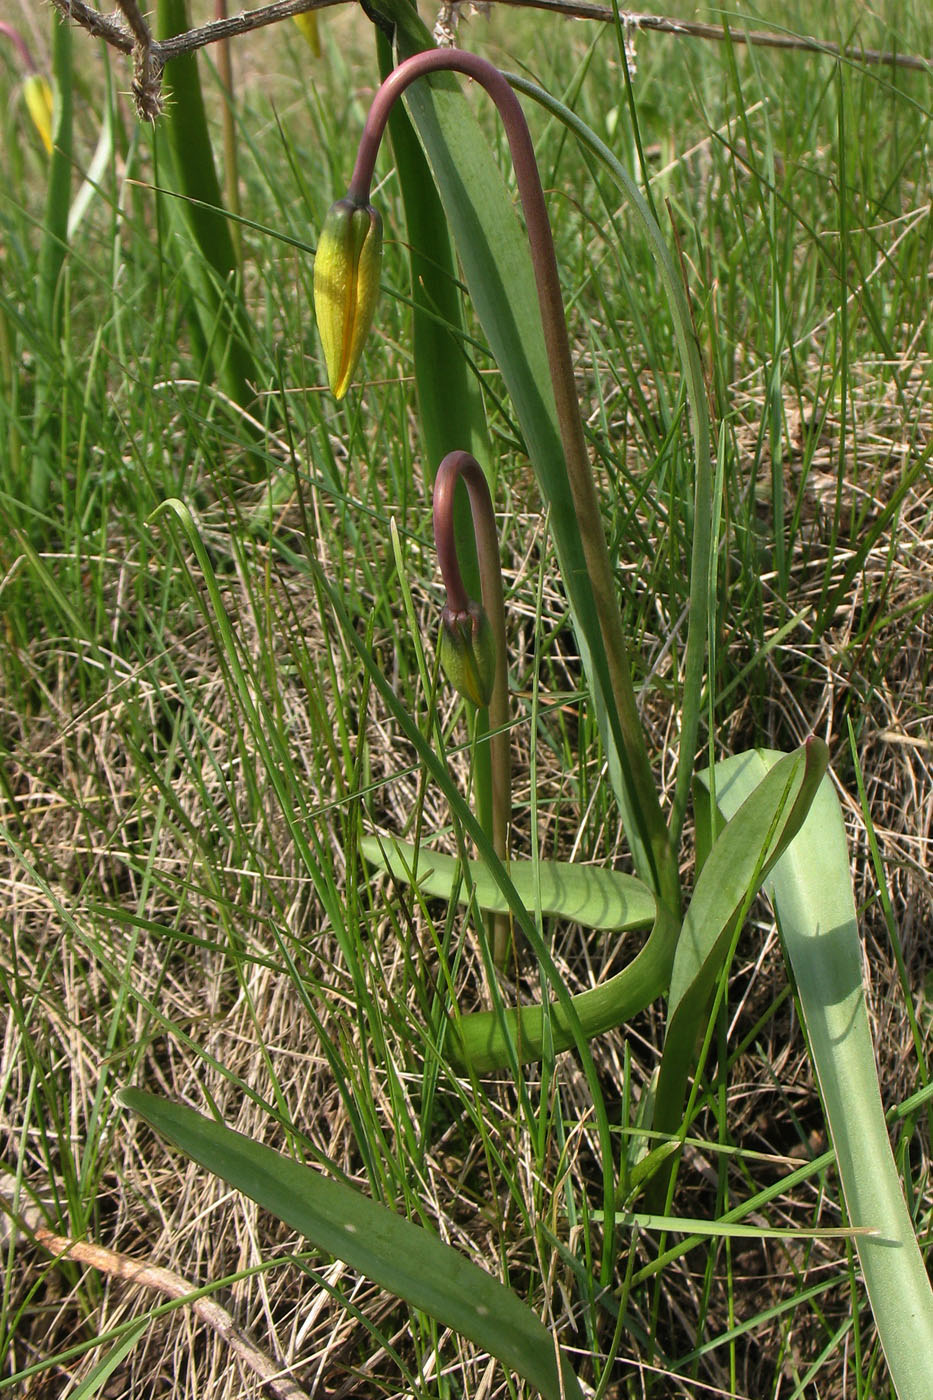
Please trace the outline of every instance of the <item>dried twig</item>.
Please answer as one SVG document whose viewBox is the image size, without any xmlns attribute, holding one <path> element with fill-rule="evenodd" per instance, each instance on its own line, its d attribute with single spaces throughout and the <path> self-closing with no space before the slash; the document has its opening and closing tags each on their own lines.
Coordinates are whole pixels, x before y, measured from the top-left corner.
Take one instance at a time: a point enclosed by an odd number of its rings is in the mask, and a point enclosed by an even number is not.
<svg viewBox="0 0 933 1400">
<path fill-rule="evenodd" d="M 929 72 L 933 70 L 931 59 L 918 55 L 841 45 L 807 36 L 734 29 L 703 22 L 673 19 L 666 16 L 621 10 L 618 16 L 627 28 L 718 41 L 728 38 L 734 43 L 821 54 L 856 63 L 891 66 Z M 276 3 L 213 22 L 161 41 L 151 40 L 152 60 L 161 64 L 219 40 L 233 38 L 303 12 L 330 7 L 344 0 L 276 0 Z M 120 24 L 94 10 L 82 0 L 52 0 L 59 11 L 125 53 L 133 52 L 134 38 Z M 606 22 L 614 20 L 613 8 L 583 0 L 497 0 L 502 4 L 534 8 L 571 17 Z M 135 0 L 119 1 L 125 14 L 136 8 Z"/>
<path fill-rule="evenodd" d="M 103 15 L 81 0 L 52 0 L 56 7 L 67 18 L 88 31 L 91 36 L 102 38 L 110 45 L 125 53 L 131 53 L 133 45 L 132 38 L 118 21 Z"/>
<path fill-rule="evenodd" d="M 33 1206 L 17 1212 L 8 1198 L 0 1194 L 0 1213 L 8 1218 L 9 1224 L 5 1234 L 12 1230 L 17 1240 L 33 1240 L 55 1258 L 65 1257 L 115 1278 L 155 1291 L 177 1300 L 191 1299 L 189 1305 L 200 1320 L 211 1327 L 246 1367 L 258 1376 L 270 1394 L 278 1400 L 308 1400 L 307 1393 L 283 1372 L 280 1367 L 248 1337 L 225 1308 L 210 1296 L 191 1296 L 199 1292 L 194 1285 L 174 1271 L 139 1260 L 95 1244 L 58 1235 L 38 1222 L 39 1211 Z"/>
<path fill-rule="evenodd" d="M 891 66 L 933 72 L 933 61 L 922 56 L 843 45 L 808 36 L 730 28 L 703 22 L 674 19 L 655 14 L 619 10 L 619 19 L 629 29 L 658 32 L 722 42 L 728 38 L 732 43 L 822 54 L 856 63 Z M 548 11 L 576 18 L 607 22 L 615 19 L 613 8 L 583 0 L 497 0 L 497 3 Z"/>
</svg>

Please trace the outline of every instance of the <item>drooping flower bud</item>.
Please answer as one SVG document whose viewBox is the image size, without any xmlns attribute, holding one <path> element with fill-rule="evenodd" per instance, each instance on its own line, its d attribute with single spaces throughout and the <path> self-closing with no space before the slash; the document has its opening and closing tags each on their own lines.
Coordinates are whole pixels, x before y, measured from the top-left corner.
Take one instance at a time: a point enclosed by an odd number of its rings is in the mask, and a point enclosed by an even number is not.
<svg viewBox="0 0 933 1400">
<path fill-rule="evenodd" d="M 338 400 L 345 395 L 358 362 L 371 324 L 379 287 L 379 276 L 382 254 L 382 220 L 375 208 L 347 196 L 330 207 L 319 240 L 314 269 L 314 296 L 316 316 L 331 390 Z"/>
<path fill-rule="evenodd" d="M 440 664 L 447 678 L 460 695 L 479 708 L 487 707 L 493 692 L 497 661 L 495 642 L 491 626 L 484 610 L 479 604 L 470 601 L 466 612 L 454 612 L 448 605 L 442 609 L 439 642 Z"/>
</svg>

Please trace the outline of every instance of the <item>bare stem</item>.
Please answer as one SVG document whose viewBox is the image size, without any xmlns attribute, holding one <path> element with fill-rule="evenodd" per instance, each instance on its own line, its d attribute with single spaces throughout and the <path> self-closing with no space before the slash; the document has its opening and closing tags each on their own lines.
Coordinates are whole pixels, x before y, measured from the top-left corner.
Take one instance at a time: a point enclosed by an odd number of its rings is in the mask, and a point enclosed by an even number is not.
<svg viewBox="0 0 933 1400">
<path fill-rule="evenodd" d="M 174 1271 L 87 1241 L 60 1236 L 43 1225 L 37 1208 L 30 1206 L 18 1212 L 15 1202 L 0 1193 L 0 1210 L 9 1222 L 14 1243 L 26 1244 L 31 1238 L 55 1259 L 65 1259 L 97 1270 L 108 1277 L 119 1279 L 134 1287 L 152 1290 L 180 1303 L 187 1303 L 198 1318 L 212 1328 L 238 1359 L 255 1374 L 264 1388 L 278 1400 L 308 1400 L 307 1394 L 273 1358 L 259 1348 L 237 1323 L 229 1311 L 199 1287 Z"/>
<path fill-rule="evenodd" d="M 457 559 L 454 531 L 454 500 L 458 481 L 463 480 L 469 495 L 479 567 L 483 607 L 492 629 L 496 653 L 496 670 L 489 710 L 492 787 L 492 839 L 495 853 L 507 865 L 509 829 L 511 817 L 511 763 L 508 724 L 508 673 L 504 602 L 498 540 L 493 505 L 485 475 L 474 457 L 463 450 L 447 454 L 438 468 L 433 493 L 434 533 L 439 565 L 446 590 L 448 606 L 454 611 L 467 612 L 469 602 Z M 492 921 L 494 964 L 501 969 L 506 965 L 511 943 L 510 916 L 497 914 Z"/>
<path fill-rule="evenodd" d="M 413 81 L 435 71 L 455 71 L 477 80 L 494 100 L 505 127 L 527 229 L 561 438 L 576 518 L 606 655 L 609 683 L 621 733 L 622 754 L 634 820 L 640 824 L 643 843 L 651 861 L 654 888 L 672 911 L 679 909 L 679 879 L 643 738 L 597 492 L 587 453 L 576 389 L 555 250 L 531 137 L 520 104 L 505 76 L 486 60 L 474 54 L 454 49 L 421 51 L 398 66 L 379 88 L 372 102 L 363 131 L 350 186 L 350 196 L 365 203 L 368 199 L 376 157 L 392 105 Z"/>
<path fill-rule="evenodd" d="M 160 41 L 152 37 L 136 0 L 117 0 L 127 22 L 122 23 L 96 10 L 83 0 L 53 0 L 53 4 L 66 18 L 123 53 L 133 55 L 135 71 L 133 89 L 139 117 L 152 121 L 162 112 L 160 77 L 166 62 L 216 42 L 225 41 L 309 11 L 331 7 L 345 0 L 282 0 L 201 26 Z M 689 37 L 825 54 L 848 62 L 890 66 L 929 72 L 932 64 L 923 56 L 845 46 L 805 36 L 731 29 L 695 21 L 681 21 L 657 15 L 620 11 L 619 20 L 631 30 L 650 30 Z M 498 0 L 505 3 L 607 22 L 615 20 L 615 10 L 586 0 Z"/>
<path fill-rule="evenodd" d="M 153 57 L 163 64 L 170 60 L 224 39 L 230 39 L 308 11 L 332 7 L 344 0 L 277 0 L 272 4 L 220 19 L 160 41 L 152 40 Z M 54 5 L 67 17 L 96 37 L 100 37 L 113 47 L 124 53 L 132 53 L 134 37 L 119 23 L 95 10 L 81 0 L 53 0 Z"/>
<path fill-rule="evenodd" d="M 137 45 L 147 46 L 152 43 L 152 34 L 148 24 L 139 7 L 136 0 L 117 0 L 118 7 L 122 12 Z"/>
<path fill-rule="evenodd" d="M 619 20 L 630 30 L 659 32 L 675 36 L 752 46 L 821 54 L 859 64 L 888 66 L 930 72 L 931 59 L 916 55 L 840 44 L 810 36 L 726 27 L 704 22 L 678 19 L 656 14 L 619 10 Z M 616 16 L 613 8 L 583 0 L 496 0 L 512 7 L 532 8 L 578 18 L 612 23 Z"/>
</svg>

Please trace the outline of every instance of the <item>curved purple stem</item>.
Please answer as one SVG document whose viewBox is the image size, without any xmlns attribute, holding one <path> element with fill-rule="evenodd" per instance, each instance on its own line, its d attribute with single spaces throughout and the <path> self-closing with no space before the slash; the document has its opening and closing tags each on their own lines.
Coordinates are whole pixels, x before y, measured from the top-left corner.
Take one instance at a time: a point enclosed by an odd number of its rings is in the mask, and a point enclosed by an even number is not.
<svg viewBox="0 0 933 1400">
<path fill-rule="evenodd" d="M 20 33 L 13 25 L 6 22 L 0 21 L 0 33 L 8 37 L 17 49 L 28 74 L 33 74 L 39 71 L 35 61 L 26 41 Z"/>
<path fill-rule="evenodd" d="M 629 659 L 595 483 L 590 466 L 576 390 L 569 339 L 553 239 L 529 130 L 519 101 L 504 74 L 480 56 L 453 48 L 418 52 L 398 66 L 381 85 L 374 98 L 362 134 L 349 192 L 356 199 L 368 202 L 376 157 L 391 107 L 408 86 L 418 78 L 437 71 L 456 71 L 479 82 L 494 101 L 505 127 L 524 216 L 534 272 L 553 392 L 576 519 L 605 651 L 609 684 L 621 735 L 622 759 L 631 796 L 632 818 L 638 823 L 651 869 L 650 878 L 663 903 L 676 912 L 680 905 L 679 874 L 655 785 L 634 694 Z"/>
</svg>

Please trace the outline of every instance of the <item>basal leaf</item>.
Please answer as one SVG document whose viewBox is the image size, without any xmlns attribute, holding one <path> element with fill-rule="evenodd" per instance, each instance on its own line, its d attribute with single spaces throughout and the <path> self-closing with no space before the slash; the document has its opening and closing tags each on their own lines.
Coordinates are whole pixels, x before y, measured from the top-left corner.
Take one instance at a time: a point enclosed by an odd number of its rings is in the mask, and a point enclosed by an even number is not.
<svg viewBox="0 0 933 1400">
<path fill-rule="evenodd" d="M 709 996 L 731 942 L 738 921 L 772 866 L 801 826 L 826 767 L 828 754 L 824 743 L 812 738 L 803 749 L 783 757 L 751 792 L 719 834 L 699 874 L 675 952 L 670 991 L 667 1029 L 659 1076 L 654 1123 L 656 1130 L 673 1132 L 681 1120 L 686 1083 L 695 1061 L 697 1039 L 706 1017 Z"/>
<path fill-rule="evenodd" d="M 883 1349 L 899 1400 L 929 1400 L 933 1351 L 933 1296 L 889 1142 L 880 1095 L 862 977 L 862 958 L 842 811 L 831 782 L 824 777 L 802 829 L 766 880 L 765 889 L 773 903 L 785 952 L 795 982 L 851 1225 L 874 1227 L 879 1236 L 855 1241 Z M 716 765 L 716 804 L 727 819 L 737 811 L 746 795 L 781 758 L 771 751 L 755 751 Z"/>
<path fill-rule="evenodd" d="M 655 921 L 656 899 L 643 883 L 631 875 L 599 867 L 551 861 L 512 861 L 507 865 L 510 878 L 525 907 L 533 910 L 539 897 L 541 913 L 571 920 L 590 928 L 611 931 L 648 927 Z M 470 899 L 470 885 L 475 889 L 476 902 L 483 911 L 506 914 L 510 907 L 500 887 L 481 861 L 468 861 L 469 884 L 460 878 L 461 865 L 457 858 L 399 841 L 364 838 L 359 846 L 364 857 L 373 864 L 391 872 L 395 878 L 409 883 L 415 870 L 418 888 L 427 895 L 448 898 L 459 882 L 458 900 L 465 905 Z"/>
<path fill-rule="evenodd" d="M 531 1383 L 548 1400 L 583 1400 L 578 1381 L 563 1355 L 558 1369 L 559 1348 L 536 1314 L 508 1288 L 430 1233 L 354 1189 L 184 1106 L 138 1090 L 126 1090 L 121 1097 L 125 1105 L 193 1159 L 301 1233 L 317 1248 L 342 1260 L 384 1288 L 474 1342 Z"/>
</svg>

